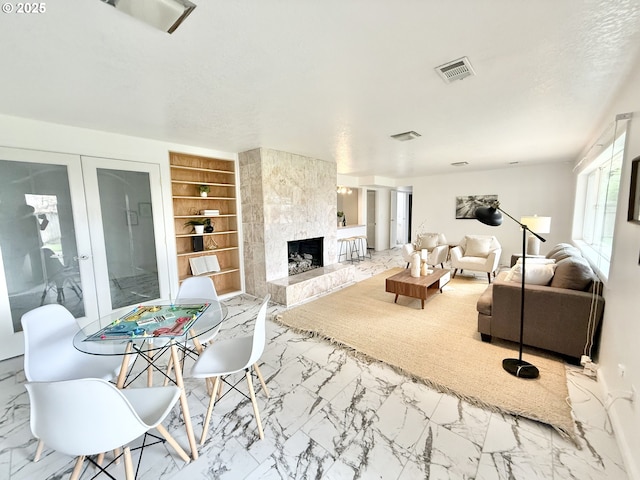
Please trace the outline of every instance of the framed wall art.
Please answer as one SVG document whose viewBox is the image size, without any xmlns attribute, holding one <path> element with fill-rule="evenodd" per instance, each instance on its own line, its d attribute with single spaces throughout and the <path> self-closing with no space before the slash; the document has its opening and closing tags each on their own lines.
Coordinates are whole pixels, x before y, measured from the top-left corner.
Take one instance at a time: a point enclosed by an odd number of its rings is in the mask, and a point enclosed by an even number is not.
<svg viewBox="0 0 640 480">
<path fill-rule="evenodd" d="M 456 219 L 475 219 L 475 212 L 478 207 L 488 206 L 497 201 L 498 199 L 498 195 L 470 195 L 466 196 L 456 196 Z"/>
</svg>

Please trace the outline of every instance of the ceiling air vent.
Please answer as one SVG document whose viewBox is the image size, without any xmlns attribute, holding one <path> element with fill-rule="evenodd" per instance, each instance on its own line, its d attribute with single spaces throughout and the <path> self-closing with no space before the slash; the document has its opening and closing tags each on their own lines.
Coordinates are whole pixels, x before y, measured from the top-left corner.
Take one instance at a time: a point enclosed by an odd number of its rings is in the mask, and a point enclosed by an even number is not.
<svg viewBox="0 0 640 480">
<path fill-rule="evenodd" d="M 460 80 L 472 75 L 476 75 L 467 57 L 463 57 L 461 58 L 434 68 L 447 84 L 455 80 Z"/>
<path fill-rule="evenodd" d="M 391 138 L 395 139 L 399 141 L 406 141 L 414 139 L 420 137 L 421 135 L 414 131 L 409 131 L 407 132 L 391 135 Z"/>
</svg>

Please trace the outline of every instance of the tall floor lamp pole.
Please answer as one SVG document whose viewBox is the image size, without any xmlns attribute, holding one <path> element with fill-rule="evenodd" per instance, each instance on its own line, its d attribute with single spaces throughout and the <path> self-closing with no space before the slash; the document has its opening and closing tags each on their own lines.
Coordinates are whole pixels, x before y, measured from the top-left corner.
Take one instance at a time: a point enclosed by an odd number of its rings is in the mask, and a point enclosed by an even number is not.
<svg viewBox="0 0 640 480">
<path fill-rule="evenodd" d="M 525 275 L 527 231 L 544 243 L 546 240 L 536 233 L 530 230 L 527 226 L 516 219 L 500 208 L 499 202 L 495 202 L 489 206 L 477 208 L 475 214 L 476 219 L 485 224 L 491 226 L 498 226 L 502 224 L 502 213 L 520 225 L 522 232 L 522 259 L 521 292 L 520 319 L 519 346 L 519 354 L 518 358 L 508 358 L 503 360 L 502 364 L 504 370 L 517 377 L 524 378 L 537 378 L 539 375 L 539 369 L 530 363 L 522 360 L 523 346 L 524 313 L 525 309 Z"/>
</svg>

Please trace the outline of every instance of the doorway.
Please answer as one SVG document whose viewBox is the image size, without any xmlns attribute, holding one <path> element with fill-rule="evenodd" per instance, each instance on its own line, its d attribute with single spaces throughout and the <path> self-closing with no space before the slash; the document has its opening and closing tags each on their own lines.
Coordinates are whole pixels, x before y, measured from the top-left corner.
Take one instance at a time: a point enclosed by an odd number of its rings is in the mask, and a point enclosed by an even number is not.
<svg viewBox="0 0 640 480">
<path fill-rule="evenodd" d="M 168 293 L 168 267 L 166 255 L 159 255 L 164 228 L 159 188 L 151 192 L 151 185 L 160 185 L 159 165 L 44 152 L 0 148 L 0 337 L 1 357 L 6 358 L 22 354 L 23 346 L 21 318 L 25 312 L 49 303 L 58 303 L 68 309 L 82 325 L 118 309 L 161 297 L 163 293 Z"/>
<path fill-rule="evenodd" d="M 367 190 L 367 200 L 366 204 L 367 208 L 366 216 L 367 238 L 367 245 L 370 247 L 376 248 L 376 190 Z"/>
</svg>

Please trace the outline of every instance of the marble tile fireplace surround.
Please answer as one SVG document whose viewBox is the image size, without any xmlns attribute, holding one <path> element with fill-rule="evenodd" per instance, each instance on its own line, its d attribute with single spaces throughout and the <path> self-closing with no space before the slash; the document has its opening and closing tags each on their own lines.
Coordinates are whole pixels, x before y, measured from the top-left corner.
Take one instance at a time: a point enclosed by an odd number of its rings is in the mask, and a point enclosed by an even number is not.
<svg viewBox="0 0 640 480">
<path fill-rule="evenodd" d="M 273 301 L 289 306 L 353 281 L 354 269 L 352 265 L 337 264 L 336 187 L 337 172 L 336 164 L 304 156 L 262 148 L 239 153 L 240 184 L 243 225 L 243 238 L 246 292 L 260 297 L 270 292 Z M 289 276 L 289 257 L 288 242 L 315 238 L 322 238 L 322 266 L 296 275 Z"/>
</svg>

